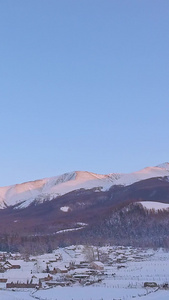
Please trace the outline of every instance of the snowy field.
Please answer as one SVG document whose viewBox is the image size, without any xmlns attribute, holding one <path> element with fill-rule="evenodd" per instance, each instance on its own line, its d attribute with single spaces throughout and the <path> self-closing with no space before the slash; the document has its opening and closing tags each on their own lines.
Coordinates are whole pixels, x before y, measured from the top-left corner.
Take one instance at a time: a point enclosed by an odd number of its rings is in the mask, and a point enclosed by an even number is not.
<svg viewBox="0 0 169 300">
<path fill-rule="evenodd" d="M 136 289 L 119 289 L 95 287 L 75 287 L 69 288 L 54 288 L 47 290 L 40 291 L 33 293 L 29 291 L 0 291 L 0 300 L 31 300 L 35 299 L 44 300 L 97 300 L 125 300 L 129 299 L 142 300 L 169 300 L 169 291 L 160 290 L 155 292 L 150 293 L 145 296 L 139 296 L 142 292 L 142 290 Z"/>
<path fill-rule="evenodd" d="M 30 257 L 25 260 L 21 257 L 16 259 L 16 257 L 6 260 L 5 264 L 6 268 L 5 272 L 0 273 L 0 300 L 31 300 L 35 299 L 40 300 L 127 300 L 131 299 L 142 300 L 169 300 L 169 287 L 166 285 L 169 284 L 169 252 L 165 251 L 161 249 L 157 250 L 147 249 L 137 249 L 130 247 L 102 247 L 98 248 L 94 247 L 74 246 L 56 249 L 53 253 Z M 6 278 L 7 282 L 28 282 L 31 277 L 31 282 L 37 281 L 50 275 L 52 279 L 48 281 L 42 280 L 42 286 L 38 288 L 6 288 L 2 281 Z M 91 266 L 91 254 L 98 265 L 103 270 L 94 270 Z M 12 269 L 7 267 L 11 264 L 20 265 L 20 269 Z M 51 270 L 57 265 L 60 270 L 56 273 Z M 153 287 L 145 286 L 145 282 L 149 285 L 153 284 Z M 47 264 L 49 273 L 45 271 Z M 49 282 L 54 286 L 48 286 Z M 102 263 L 96 259 L 102 260 Z M 73 268 L 69 267 L 73 264 Z"/>
</svg>

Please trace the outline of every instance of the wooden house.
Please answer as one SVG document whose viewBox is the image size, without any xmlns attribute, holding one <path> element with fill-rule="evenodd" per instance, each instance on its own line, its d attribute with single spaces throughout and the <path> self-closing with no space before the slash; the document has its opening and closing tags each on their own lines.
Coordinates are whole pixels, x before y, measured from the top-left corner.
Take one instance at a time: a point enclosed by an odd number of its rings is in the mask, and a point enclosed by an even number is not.
<svg viewBox="0 0 169 300">
<path fill-rule="evenodd" d="M 93 269 L 97 270 L 101 270 L 99 271 L 104 270 L 104 264 L 102 262 L 98 261 L 93 261 L 90 265 Z"/>
</svg>

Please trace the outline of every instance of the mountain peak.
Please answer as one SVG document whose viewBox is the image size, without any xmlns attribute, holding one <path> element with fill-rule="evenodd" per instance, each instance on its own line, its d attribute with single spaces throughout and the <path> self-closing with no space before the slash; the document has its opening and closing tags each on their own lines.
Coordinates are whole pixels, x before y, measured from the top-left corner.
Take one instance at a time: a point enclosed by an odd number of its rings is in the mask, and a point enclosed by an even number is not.
<svg viewBox="0 0 169 300">
<path fill-rule="evenodd" d="M 34 201 L 38 203 L 53 199 L 59 196 L 61 196 L 70 192 L 82 189 L 89 190 L 93 189 L 96 191 L 105 191 L 109 190 L 111 186 L 116 185 L 120 185 L 127 186 L 139 181 L 157 177 L 162 177 L 169 176 L 169 163 L 167 162 L 154 167 L 148 167 L 143 169 L 139 171 L 128 174 L 123 174 L 113 173 L 106 175 L 98 174 L 86 171 L 76 171 L 67 173 L 57 176 L 49 178 L 45 178 L 40 180 L 32 181 L 7 187 L 0 187 L 0 208 L 5 208 L 5 207 L 18 205 L 18 207 L 23 208 L 28 206 Z"/>
</svg>

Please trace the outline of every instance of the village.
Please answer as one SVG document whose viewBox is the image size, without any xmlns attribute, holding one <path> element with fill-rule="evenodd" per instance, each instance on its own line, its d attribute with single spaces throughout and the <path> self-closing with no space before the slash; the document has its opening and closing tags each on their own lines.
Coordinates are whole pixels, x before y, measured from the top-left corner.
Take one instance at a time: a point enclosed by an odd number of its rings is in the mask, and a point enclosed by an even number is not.
<svg viewBox="0 0 169 300">
<path fill-rule="evenodd" d="M 54 287 L 91 286 L 104 286 L 116 288 L 122 287 L 125 288 L 143 288 L 147 293 L 147 288 L 152 289 L 163 288 L 168 289 L 169 277 L 169 253 L 161 249 L 156 251 L 151 249 L 137 249 L 130 247 L 113 247 L 107 246 L 103 247 L 85 246 L 80 245 L 56 249 L 51 253 L 33 256 L 24 256 L 19 253 L 12 253 L 0 252 L 0 289 L 3 290 L 33 289 L 38 290 L 48 289 Z M 160 266 L 160 275 L 157 271 L 158 266 Z"/>
<path fill-rule="evenodd" d="M 40 256 L 34 257 L 32 256 L 24 258 L 20 253 L 13 254 L 4 252 L 0 254 L 0 289 L 9 288 L 42 288 L 54 286 L 68 286 L 79 283 L 85 285 L 100 281 L 100 277 L 104 276 L 104 264 L 100 261 L 95 261 L 90 257 L 95 255 L 93 251 L 93 248 L 87 247 L 84 252 L 85 247 L 77 247 L 72 246 L 72 247 L 61 249 L 55 251 L 51 254 L 45 254 Z M 86 261 L 84 259 L 86 255 Z M 74 256 L 71 254 L 74 253 Z"/>
</svg>

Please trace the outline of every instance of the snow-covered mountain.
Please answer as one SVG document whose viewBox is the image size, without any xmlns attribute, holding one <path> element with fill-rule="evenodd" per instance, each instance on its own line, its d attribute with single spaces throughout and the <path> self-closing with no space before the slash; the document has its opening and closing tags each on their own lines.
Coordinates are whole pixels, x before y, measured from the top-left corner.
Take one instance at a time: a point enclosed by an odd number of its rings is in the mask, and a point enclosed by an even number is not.
<svg viewBox="0 0 169 300">
<path fill-rule="evenodd" d="M 136 172 L 128 174 L 118 174 L 114 173 L 106 175 L 101 175 L 88 172 L 79 171 L 67 173 L 60 176 L 53 177 L 0 188 L 0 246 L 2 250 L 7 249 L 11 251 L 11 246 L 17 249 L 22 249 L 25 245 L 32 249 L 43 248 L 47 246 L 47 252 L 52 247 L 62 246 L 66 244 L 83 243 L 89 244 L 94 242 L 104 244 L 110 243 L 123 245 L 148 246 L 152 247 L 155 246 L 162 247 L 169 244 L 169 162 L 155 167 L 148 167 Z M 50 246 L 48 250 L 48 243 Z"/>
<path fill-rule="evenodd" d="M 102 175 L 84 171 L 76 171 L 64 174 L 60 176 L 53 177 L 14 185 L 6 187 L 0 187 L 0 208 L 2 209 L 11 206 L 17 205 L 18 208 L 28 207 L 31 203 L 35 201 L 39 203 L 49 200 L 51 200 L 57 197 L 68 193 L 74 191 L 81 189 L 89 190 L 90 189 L 95 189 L 95 192 L 101 191 L 105 191 L 109 190 L 112 186 L 117 185 L 127 186 L 139 181 L 157 177 L 169 177 L 169 163 L 165 163 L 154 167 L 148 167 L 136 172 L 125 174 L 114 173 L 106 175 Z"/>
</svg>

